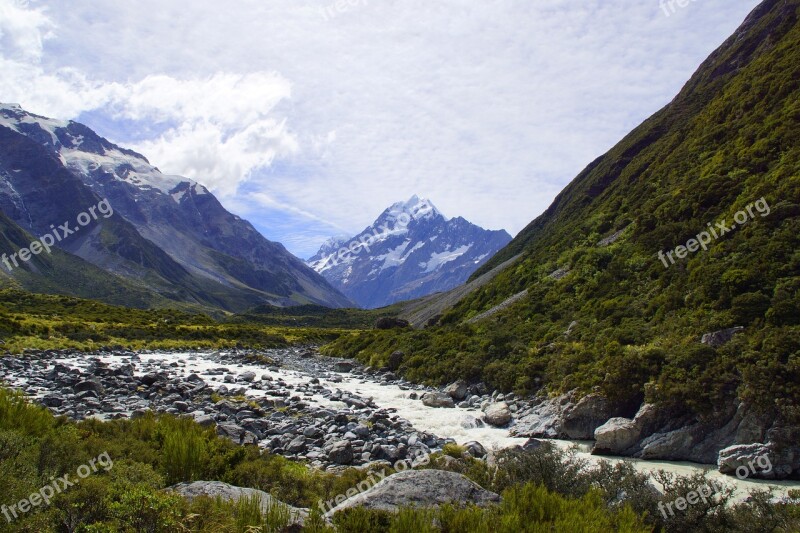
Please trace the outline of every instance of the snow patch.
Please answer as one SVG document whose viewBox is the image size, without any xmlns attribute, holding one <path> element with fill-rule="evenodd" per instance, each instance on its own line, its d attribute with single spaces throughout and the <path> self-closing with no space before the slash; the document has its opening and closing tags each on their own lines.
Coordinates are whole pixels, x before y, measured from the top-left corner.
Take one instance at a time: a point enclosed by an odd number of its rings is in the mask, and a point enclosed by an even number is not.
<svg viewBox="0 0 800 533">
<path fill-rule="evenodd" d="M 404 252 L 411 242 L 410 240 L 407 240 L 399 246 L 391 250 L 386 254 L 376 257 L 376 261 L 384 261 L 379 271 L 381 272 L 386 269 L 400 266 L 404 261 Z"/>
<path fill-rule="evenodd" d="M 196 182 L 180 176 L 165 175 L 141 159 L 123 153 L 118 150 L 109 150 L 103 155 L 85 152 L 74 148 L 62 148 L 60 152 L 69 168 L 84 175 L 88 175 L 92 172 L 99 169 L 108 174 L 114 175 L 117 180 L 129 183 L 143 189 L 153 189 L 158 190 L 165 194 L 170 194 L 179 184 L 188 182 L 194 185 Z M 120 167 L 125 167 L 121 171 Z"/>
<path fill-rule="evenodd" d="M 447 250 L 443 252 L 437 253 L 436 252 L 432 253 L 430 260 L 425 264 L 420 264 L 420 266 L 425 268 L 424 273 L 430 273 L 447 263 L 457 259 L 468 251 L 472 246 L 472 244 L 468 244 L 451 251 Z"/>
</svg>

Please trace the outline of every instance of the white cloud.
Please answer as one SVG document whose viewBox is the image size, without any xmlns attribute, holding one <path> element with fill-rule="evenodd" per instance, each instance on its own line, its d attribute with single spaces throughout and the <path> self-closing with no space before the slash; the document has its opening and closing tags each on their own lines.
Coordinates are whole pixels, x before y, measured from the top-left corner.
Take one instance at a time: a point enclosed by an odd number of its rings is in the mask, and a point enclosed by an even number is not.
<svg viewBox="0 0 800 533">
<path fill-rule="evenodd" d="M 240 210 L 270 237 L 291 244 L 292 251 L 309 256 L 320 235 L 360 231 L 387 206 L 416 192 L 431 199 L 445 212 L 494 229 L 519 230 L 547 207 L 555 195 L 587 164 L 674 96 L 702 60 L 734 30 L 758 0 L 703 0 L 666 17 L 656 0 L 517 1 L 417 0 L 360 2 L 328 19 L 319 13 L 334 0 L 244 0 L 223 8 L 213 0 L 112 2 L 43 0 L 33 5 L 47 7 L 15 34 L 15 46 L 26 53 L 2 51 L 0 94 L 43 114 L 72 119 L 84 111 L 96 109 L 106 119 L 90 125 L 143 152 L 164 171 L 189 175 L 221 194 L 224 203 Z M 125 136 L 126 121 L 164 123 L 167 129 L 146 140 Z"/>
<path fill-rule="evenodd" d="M 53 36 L 51 31 L 54 25 L 41 9 L 31 9 L 28 2 L 20 0 L 1 0 L 0 5 L 0 45 L 2 45 L 3 56 L 24 61 L 40 61 L 42 54 L 44 41 Z"/>
<path fill-rule="evenodd" d="M 170 122 L 178 124 L 155 139 L 133 144 L 135 149 L 145 154 L 164 171 L 179 174 L 201 181 L 213 190 L 225 196 L 235 195 L 240 184 L 246 180 L 254 170 L 268 166 L 277 156 L 292 154 L 298 150 L 298 143 L 287 127 L 286 120 L 273 117 L 275 106 L 290 95 L 290 84 L 275 73 L 259 73 L 243 75 L 219 73 L 207 79 L 179 80 L 164 75 L 147 77 L 140 82 L 126 86 L 111 104 L 115 116 L 149 122 Z"/>
<path fill-rule="evenodd" d="M 85 111 L 101 110 L 112 118 L 171 125 L 159 137 L 126 145 L 144 153 L 165 172 L 178 174 L 199 180 L 223 196 L 236 194 L 238 187 L 256 169 L 268 166 L 276 156 L 292 154 L 298 150 L 298 143 L 287 127 L 286 120 L 276 116 L 275 106 L 291 96 L 291 84 L 276 72 L 253 72 L 242 74 L 218 72 L 210 76 L 180 79 L 166 74 L 149 75 L 136 82 L 102 81 L 93 79 L 76 67 L 49 68 L 42 64 L 43 42 L 54 37 L 57 26 L 42 8 L 33 9 L 18 0 L 0 0 L 0 39 L 4 45 L 0 66 L 4 74 L 0 84 L 0 92 L 6 100 L 23 103 L 28 110 L 58 118 L 72 118 Z"/>
</svg>

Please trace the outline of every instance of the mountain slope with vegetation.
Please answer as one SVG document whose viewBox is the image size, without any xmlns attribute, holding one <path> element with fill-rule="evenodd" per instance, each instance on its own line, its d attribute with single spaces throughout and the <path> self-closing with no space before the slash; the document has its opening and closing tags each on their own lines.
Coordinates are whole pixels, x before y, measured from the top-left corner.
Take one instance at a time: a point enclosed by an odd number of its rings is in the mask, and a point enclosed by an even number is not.
<svg viewBox="0 0 800 533">
<path fill-rule="evenodd" d="M 390 353 L 401 349 L 406 355 L 400 371 L 412 379 L 443 383 L 459 377 L 525 393 L 578 390 L 599 392 L 632 414 L 642 401 L 656 402 L 687 412 L 710 415 L 742 400 L 796 422 L 800 403 L 800 31 L 797 1 L 766 0 L 751 14 L 737 32 L 706 60 L 677 97 L 585 169 L 557 198 L 550 207 L 473 276 L 473 280 L 516 255 L 520 257 L 488 283 L 464 297 L 440 318 L 438 324 L 424 330 L 382 331 L 346 336 L 327 348 L 329 353 L 355 356 L 374 365 L 384 365 Z M 670 251 L 724 219 L 730 227 L 735 214 L 749 206 L 753 214 L 744 225 L 709 243 L 707 252 L 702 249 L 665 267 L 657 253 Z M 739 326 L 745 329 L 730 342 L 716 347 L 699 342 L 705 333 Z M 516 295 L 522 295 L 506 307 L 479 320 L 472 320 Z M 767 214 L 754 210 L 753 204 L 763 198 Z"/>
</svg>

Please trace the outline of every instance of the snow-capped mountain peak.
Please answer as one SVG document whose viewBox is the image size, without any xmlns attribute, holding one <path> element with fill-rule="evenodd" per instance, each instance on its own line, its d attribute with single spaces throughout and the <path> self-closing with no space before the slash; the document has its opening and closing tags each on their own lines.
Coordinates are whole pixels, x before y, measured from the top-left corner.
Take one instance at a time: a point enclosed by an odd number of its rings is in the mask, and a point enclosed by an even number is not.
<svg viewBox="0 0 800 533">
<path fill-rule="evenodd" d="M 415 194 L 407 201 L 396 202 L 385 211 L 383 214 L 395 220 L 402 219 L 403 214 L 408 215 L 411 219 L 416 220 L 431 218 L 438 216 L 446 217 L 439 211 L 429 199 L 420 197 Z"/>
<path fill-rule="evenodd" d="M 347 239 L 329 239 L 307 263 L 352 300 L 367 308 L 388 305 L 397 301 L 424 296 L 433 292 L 447 290 L 464 282 L 471 274 L 512 239 L 507 232 L 485 230 L 468 222 L 462 218 L 446 219 L 430 200 L 414 195 L 408 200 L 395 203 L 383 212 L 374 223 L 354 237 Z"/>
</svg>

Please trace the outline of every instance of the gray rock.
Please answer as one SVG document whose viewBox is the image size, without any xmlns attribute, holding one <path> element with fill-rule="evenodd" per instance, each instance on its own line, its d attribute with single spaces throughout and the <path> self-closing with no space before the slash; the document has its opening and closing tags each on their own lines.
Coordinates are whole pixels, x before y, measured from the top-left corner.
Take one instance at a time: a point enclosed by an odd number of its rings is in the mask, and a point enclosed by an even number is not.
<svg viewBox="0 0 800 533">
<path fill-rule="evenodd" d="M 652 430 L 652 425 L 656 419 L 656 407 L 650 404 L 644 404 L 633 419 L 616 417 L 611 419 L 594 431 L 595 442 L 593 453 L 610 454 L 621 454 L 636 444 L 648 430 Z"/>
<path fill-rule="evenodd" d="M 512 419 L 512 414 L 508 406 L 505 402 L 500 402 L 489 405 L 485 411 L 484 415 L 484 419 L 486 423 L 496 427 L 501 427 L 506 425 Z"/>
<path fill-rule="evenodd" d="M 157 382 L 166 380 L 166 376 L 162 374 L 154 373 L 149 373 L 139 378 L 139 380 L 143 385 L 147 386 L 151 386 Z"/>
<path fill-rule="evenodd" d="M 468 429 L 472 429 L 484 427 L 485 425 L 483 421 L 473 416 L 469 415 L 463 415 L 460 420 L 459 423 L 462 428 Z"/>
<path fill-rule="evenodd" d="M 354 367 L 352 363 L 345 361 L 339 361 L 334 364 L 334 371 L 338 372 L 345 373 L 351 372 Z"/>
<path fill-rule="evenodd" d="M 440 408 L 454 408 L 455 406 L 452 398 L 447 394 L 435 392 L 427 392 L 422 396 L 421 400 L 423 404 L 429 407 Z"/>
<path fill-rule="evenodd" d="M 254 372 L 250 371 L 246 371 L 240 375 L 240 380 L 247 382 L 253 382 L 255 379 L 256 375 Z"/>
<path fill-rule="evenodd" d="M 244 440 L 246 431 L 244 428 L 232 423 L 227 422 L 216 426 L 217 434 L 226 438 L 227 438 L 237 444 L 242 444 Z"/>
<path fill-rule="evenodd" d="M 341 465 L 349 465 L 354 460 L 353 449 L 350 440 L 336 441 L 328 453 L 328 457 L 331 462 Z"/>
<path fill-rule="evenodd" d="M 774 479 L 782 474 L 787 475 L 792 472 L 774 471 L 775 456 L 771 447 L 766 444 L 755 443 L 753 444 L 731 446 L 720 451 L 718 458 L 718 466 L 721 473 L 735 475 L 741 479 L 748 478 Z M 778 468 L 784 467 L 779 463 Z"/>
<path fill-rule="evenodd" d="M 564 410 L 563 422 L 562 426 L 564 431 L 568 438 L 585 440 L 593 438 L 595 430 L 604 423 L 612 416 L 613 412 L 609 402 L 602 396 L 598 394 L 590 394 L 583 397 L 573 406 L 569 407 Z"/>
<path fill-rule="evenodd" d="M 469 385 L 465 380 L 459 380 L 449 385 L 444 389 L 444 393 L 448 394 L 452 398 L 457 401 L 461 401 L 465 399 L 468 393 Z"/>
<path fill-rule="evenodd" d="M 179 494 L 190 501 L 198 497 L 220 498 L 232 502 L 237 502 L 242 498 L 259 498 L 262 513 L 267 513 L 273 506 L 282 506 L 289 510 L 291 518 L 290 523 L 302 526 L 309 513 L 308 509 L 292 507 L 280 501 L 263 491 L 250 488 L 244 488 L 217 481 L 198 481 L 190 483 L 182 483 L 172 486 L 167 489 Z"/>
<path fill-rule="evenodd" d="M 104 389 L 101 383 L 97 379 L 88 380 L 79 382 L 72 389 L 77 393 L 90 391 L 94 392 L 99 395 L 102 395 Z"/>
<path fill-rule="evenodd" d="M 324 432 L 320 429 L 316 427 L 310 426 L 303 430 L 303 436 L 310 438 L 319 438 L 323 436 Z"/>
<path fill-rule="evenodd" d="M 405 356 L 404 352 L 400 351 L 394 351 L 389 357 L 387 365 L 391 371 L 397 371 L 401 365 L 403 361 Z"/>
<path fill-rule="evenodd" d="M 680 428 L 672 431 L 656 433 L 648 437 L 641 442 L 641 451 L 634 455 L 644 459 L 685 460 L 686 451 L 696 447 L 699 440 L 695 437 L 697 425 Z"/>
<path fill-rule="evenodd" d="M 578 400 L 578 391 L 572 391 L 561 396 L 542 400 L 523 416 L 519 417 L 515 425 L 510 432 L 512 437 L 562 438 L 580 440 L 593 440 L 595 430 L 611 418 L 618 414 L 611 404 L 601 396 L 594 394 L 588 395 Z"/>
<path fill-rule="evenodd" d="M 286 448 L 288 452 L 293 453 L 299 453 L 305 451 L 306 445 L 304 436 L 300 435 L 292 439 Z"/>
<path fill-rule="evenodd" d="M 49 407 L 60 407 L 64 402 L 62 398 L 58 396 L 53 395 L 49 395 L 42 398 L 41 402 L 44 406 Z"/>
<path fill-rule="evenodd" d="M 719 347 L 731 341 L 733 336 L 744 331 L 744 327 L 737 327 L 721 330 L 704 334 L 701 339 L 701 343 L 714 347 Z"/>
<path fill-rule="evenodd" d="M 352 429 L 353 433 L 359 437 L 364 438 L 368 438 L 370 434 L 370 428 L 364 425 L 359 425 Z"/>
<path fill-rule="evenodd" d="M 537 439 L 531 438 L 522 445 L 522 449 L 528 451 L 537 449 L 544 445 L 544 442 Z"/>
<path fill-rule="evenodd" d="M 194 417 L 195 422 L 204 427 L 214 426 L 215 422 L 214 418 L 210 415 L 202 414 L 203 415 L 198 415 Z"/>
<path fill-rule="evenodd" d="M 464 444 L 467 453 L 473 457 L 477 458 L 481 458 L 487 456 L 487 452 L 484 446 L 480 443 L 476 441 L 471 441 Z"/>
<path fill-rule="evenodd" d="M 402 507 L 410 506 L 422 508 L 436 507 L 448 503 L 463 505 L 472 504 L 483 507 L 499 504 L 501 499 L 497 494 L 487 491 L 461 474 L 437 470 L 410 470 L 391 475 L 365 491 L 343 502 L 329 511 L 326 516 L 331 516 L 343 510 L 356 507 L 363 507 L 369 509 L 396 512 Z"/>
</svg>

